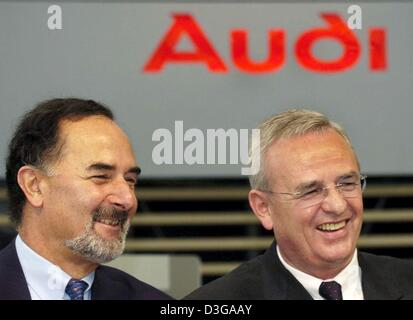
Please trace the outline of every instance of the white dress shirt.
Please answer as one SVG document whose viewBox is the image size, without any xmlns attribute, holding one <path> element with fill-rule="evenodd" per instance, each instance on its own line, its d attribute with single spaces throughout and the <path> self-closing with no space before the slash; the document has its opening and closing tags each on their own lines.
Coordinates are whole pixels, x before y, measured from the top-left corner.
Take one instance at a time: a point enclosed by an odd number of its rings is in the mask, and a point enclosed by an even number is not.
<svg viewBox="0 0 413 320">
<path fill-rule="evenodd" d="M 305 273 L 288 264 L 283 258 L 277 245 L 277 254 L 282 264 L 303 286 L 307 290 L 314 300 L 323 300 L 325 299 L 319 295 L 319 288 L 322 282 L 329 281 L 335 281 L 341 284 L 343 300 L 362 300 L 364 299 L 361 280 L 361 268 L 359 267 L 357 255 L 357 248 L 350 263 L 334 278 L 323 280 Z"/>
<path fill-rule="evenodd" d="M 19 260 L 25 277 L 32 300 L 70 300 L 70 298 L 65 292 L 65 288 L 71 277 L 61 269 L 33 251 L 18 235 L 15 242 L 17 254 Z M 94 270 L 81 280 L 85 281 L 88 285 L 84 295 L 84 300 L 91 300 L 91 288 L 94 278 Z"/>
</svg>

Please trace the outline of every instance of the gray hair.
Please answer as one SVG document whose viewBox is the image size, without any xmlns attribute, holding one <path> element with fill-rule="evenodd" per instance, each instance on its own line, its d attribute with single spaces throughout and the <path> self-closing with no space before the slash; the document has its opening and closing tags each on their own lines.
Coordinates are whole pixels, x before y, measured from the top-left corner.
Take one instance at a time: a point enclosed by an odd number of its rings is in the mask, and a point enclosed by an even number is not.
<svg viewBox="0 0 413 320">
<path fill-rule="evenodd" d="M 353 148 L 349 138 L 340 125 L 330 120 L 324 115 L 318 112 L 304 109 L 292 109 L 271 117 L 267 119 L 258 126 L 260 133 L 260 137 L 259 141 L 252 141 L 250 152 L 251 159 L 260 157 L 260 162 L 259 171 L 254 175 L 249 175 L 250 184 L 252 189 L 264 190 L 268 190 L 269 185 L 265 170 L 265 163 L 264 161 L 266 153 L 269 147 L 278 140 L 282 138 L 291 138 L 304 135 L 313 132 L 322 132 L 329 129 L 333 129 L 344 138 L 353 151 Z"/>
</svg>

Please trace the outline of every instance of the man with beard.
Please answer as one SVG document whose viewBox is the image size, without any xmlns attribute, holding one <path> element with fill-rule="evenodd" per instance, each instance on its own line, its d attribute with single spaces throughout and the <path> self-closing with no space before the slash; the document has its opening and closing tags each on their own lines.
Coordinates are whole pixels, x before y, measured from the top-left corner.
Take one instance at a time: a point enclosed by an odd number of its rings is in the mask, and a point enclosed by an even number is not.
<svg viewBox="0 0 413 320">
<path fill-rule="evenodd" d="M 126 236 L 131 220 L 137 209 L 135 186 L 140 171 L 127 136 L 113 120 L 113 114 L 109 109 L 93 101 L 70 98 L 49 100 L 40 104 L 25 115 L 18 126 L 9 146 L 6 179 L 10 202 L 11 218 L 15 224 L 18 232 L 16 239 L 0 252 L 0 299 L 63 299 L 68 300 L 111 299 L 169 299 L 167 295 L 119 270 L 99 265 L 120 256 L 124 249 Z"/>
</svg>

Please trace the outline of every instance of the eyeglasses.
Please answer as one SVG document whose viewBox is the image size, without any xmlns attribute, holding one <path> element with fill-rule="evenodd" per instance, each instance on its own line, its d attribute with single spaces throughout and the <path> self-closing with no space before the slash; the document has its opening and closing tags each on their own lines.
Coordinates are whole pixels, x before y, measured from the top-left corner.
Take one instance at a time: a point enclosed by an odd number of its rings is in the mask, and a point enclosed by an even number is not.
<svg viewBox="0 0 413 320">
<path fill-rule="evenodd" d="M 342 182 L 335 184 L 331 186 L 320 187 L 316 187 L 316 186 L 304 191 L 300 191 L 292 193 L 280 192 L 274 192 L 270 190 L 261 190 L 267 193 L 274 194 L 287 195 L 291 196 L 293 200 L 298 200 L 297 204 L 302 208 L 307 208 L 319 204 L 327 197 L 328 193 L 328 189 L 333 188 L 333 187 L 341 194 L 343 198 L 351 198 L 358 197 L 364 190 L 366 186 L 366 175 L 361 175 L 358 181 L 350 181 Z"/>
</svg>

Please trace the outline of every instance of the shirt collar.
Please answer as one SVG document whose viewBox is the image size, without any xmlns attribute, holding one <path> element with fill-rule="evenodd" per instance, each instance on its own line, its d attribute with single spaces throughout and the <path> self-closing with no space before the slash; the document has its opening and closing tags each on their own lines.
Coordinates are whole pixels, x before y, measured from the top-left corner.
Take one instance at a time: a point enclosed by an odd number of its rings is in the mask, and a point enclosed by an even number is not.
<svg viewBox="0 0 413 320">
<path fill-rule="evenodd" d="M 71 277 L 60 268 L 38 254 L 27 245 L 18 234 L 15 242 L 17 254 L 27 283 L 33 300 L 35 298 L 42 300 L 55 300 L 70 299 L 65 292 L 65 288 Z M 93 271 L 81 280 L 83 280 L 89 285 L 85 292 L 85 296 L 90 298 L 92 285 L 94 280 L 95 272 Z"/>
<path fill-rule="evenodd" d="M 278 257 L 283 265 L 304 287 L 315 300 L 323 300 L 319 293 L 319 287 L 323 281 L 336 281 L 342 286 L 343 299 L 363 299 L 361 283 L 361 270 L 358 263 L 357 252 L 356 248 L 351 261 L 337 276 L 332 279 L 323 280 L 305 273 L 288 264 L 283 258 L 277 244 L 276 248 Z"/>
</svg>

